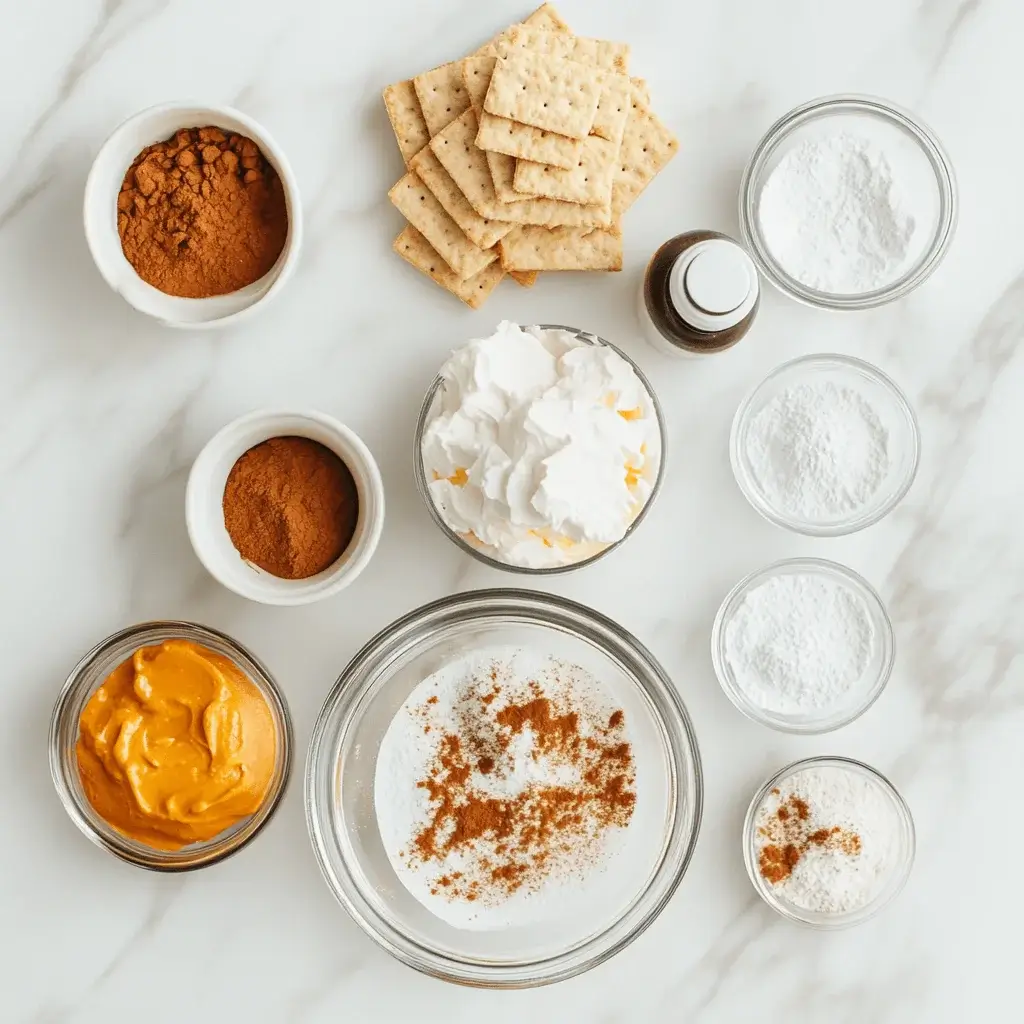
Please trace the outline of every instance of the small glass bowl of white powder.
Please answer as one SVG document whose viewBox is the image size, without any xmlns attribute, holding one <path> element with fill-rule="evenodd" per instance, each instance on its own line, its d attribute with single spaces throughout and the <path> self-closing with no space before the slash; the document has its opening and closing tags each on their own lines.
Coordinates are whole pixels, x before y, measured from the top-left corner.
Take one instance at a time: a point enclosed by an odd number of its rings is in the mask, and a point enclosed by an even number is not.
<svg viewBox="0 0 1024 1024">
<path fill-rule="evenodd" d="M 920 433 L 915 414 L 902 390 L 886 374 L 868 362 L 844 355 L 824 354 L 799 358 L 779 366 L 741 403 L 734 417 L 730 441 L 730 457 L 737 484 L 754 509 L 771 522 L 804 535 L 825 537 L 851 534 L 881 520 L 904 498 L 916 475 L 920 453 Z"/>
<path fill-rule="evenodd" d="M 728 593 L 716 617 L 712 632 L 712 659 L 721 687 L 738 710 L 753 720 L 783 732 L 815 734 L 836 730 L 861 716 L 880 696 L 890 676 L 895 658 L 894 629 L 880 596 L 858 573 L 837 563 L 814 557 L 780 561 L 744 578 Z"/>
<path fill-rule="evenodd" d="M 878 914 L 896 897 L 906 883 L 914 861 L 916 843 L 914 822 L 908 805 L 890 781 L 874 768 L 853 759 L 821 756 L 794 762 L 770 778 L 753 797 L 743 825 L 743 853 L 748 874 L 756 891 L 771 908 L 787 919 L 821 929 L 840 929 L 859 924 Z"/>
<path fill-rule="evenodd" d="M 950 246 L 957 219 L 957 193 L 951 162 L 935 135 L 908 112 L 874 97 L 843 95 L 815 99 L 792 110 L 773 124 L 754 151 L 740 184 L 741 235 L 760 271 L 784 294 L 818 308 L 863 309 L 878 306 L 910 293 L 935 270 Z"/>
</svg>

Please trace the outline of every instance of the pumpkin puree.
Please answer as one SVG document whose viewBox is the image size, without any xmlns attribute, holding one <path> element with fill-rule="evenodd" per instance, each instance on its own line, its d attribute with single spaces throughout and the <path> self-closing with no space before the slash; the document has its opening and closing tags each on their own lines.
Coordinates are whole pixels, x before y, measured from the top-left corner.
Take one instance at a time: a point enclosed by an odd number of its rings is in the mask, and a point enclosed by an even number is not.
<svg viewBox="0 0 1024 1024">
<path fill-rule="evenodd" d="M 139 649 L 115 669 L 89 699 L 81 715 L 77 752 L 81 782 L 92 806 L 114 829 L 150 847 L 171 850 L 212 838 L 258 810 L 273 776 L 277 742 L 274 719 L 268 704 L 254 683 L 229 659 L 191 641 L 177 639 Z"/>
</svg>

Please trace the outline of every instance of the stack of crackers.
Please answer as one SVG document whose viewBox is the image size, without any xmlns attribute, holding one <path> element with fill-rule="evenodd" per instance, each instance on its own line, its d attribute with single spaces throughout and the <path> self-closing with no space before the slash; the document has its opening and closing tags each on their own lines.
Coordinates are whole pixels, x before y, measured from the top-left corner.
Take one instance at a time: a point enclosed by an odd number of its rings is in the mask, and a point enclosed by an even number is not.
<svg viewBox="0 0 1024 1024">
<path fill-rule="evenodd" d="M 529 288 L 541 270 L 618 271 L 622 265 L 621 216 L 676 152 L 679 142 L 651 111 L 644 81 L 628 77 L 628 45 L 575 36 L 547 2 L 521 23 L 512 25 L 475 53 L 384 89 L 384 101 L 408 172 L 391 190 L 388 196 L 409 223 L 393 244 L 400 256 L 470 306 L 478 309 L 505 274 Z"/>
</svg>

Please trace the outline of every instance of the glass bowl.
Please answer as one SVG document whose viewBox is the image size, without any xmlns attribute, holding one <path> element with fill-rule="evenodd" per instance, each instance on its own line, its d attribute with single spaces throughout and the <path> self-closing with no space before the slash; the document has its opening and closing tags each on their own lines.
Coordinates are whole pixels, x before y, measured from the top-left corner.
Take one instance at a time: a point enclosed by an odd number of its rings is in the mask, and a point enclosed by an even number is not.
<svg viewBox="0 0 1024 1024">
<path fill-rule="evenodd" d="M 821 354 L 802 357 L 782 364 L 772 371 L 739 406 L 733 420 L 730 439 L 730 458 L 734 475 L 740 490 L 757 512 L 775 524 L 804 535 L 823 537 L 851 534 L 880 521 L 901 501 L 913 483 L 920 459 L 920 431 L 914 411 L 903 392 L 893 380 L 872 364 L 853 357 L 834 354 Z M 796 384 L 825 380 L 856 389 L 868 399 L 888 432 L 889 469 L 886 476 L 868 503 L 848 516 L 819 520 L 799 519 L 772 505 L 758 481 L 746 453 L 748 436 L 754 419 L 775 396 Z"/>
<path fill-rule="evenodd" d="M 660 447 L 657 473 L 651 485 L 651 494 L 622 538 L 575 562 L 551 567 L 532 567 L 515 565 L 500 561 L 474 545 L 449 527 L 436 507 L 431 495 L 422 455 L 422 443 L 424 434 L 444 387 L 444 378 L 439 374 L 433 381 L 422 404 L 415 431 L 413 463 L 417 488 L 434 522 L 449 540 L 462 550 L 487 565 L 499 570 L 527 575 L 542 576 L 563 574 L 577 570 L 595 562 L 620 546 L 634 533 L 646 516 L 661 488 L 664 476 L 666 428 L 664 416 L 660 403 L 649 381 L 634 360 L 621 349 L 604 339 L 573 327 L 551 324 L 535 325 L 542 330 L 564 330 L 591 344 L 604 345 L 613 350 L 631 366 L 647 393 L 658 422 Z"/>
<path fill-rule="evenodd" d="M 175 872 L 197 869 L 222 860 L 248 844 L 270 820 L 283 797 L 290 774 L 293 744 L 291 718 L 283 695 L 267 669 L 240 644 L 216 630 L 189 622 L 162 621 L 137 624 L 110 636 L 85 655 L 68 676 L 53 708 L 49 731 L 49 758 L 52 777 L 59 797 L 71 819 L 92 842 L 130 864 L 158 871 Z M 188 845 L 179 850 L 159 850 L 139 842 L 112 828 L 91 806 L 80 781 L 76 748 L 81 714 L 90 697 L 113 670 L 139 648 L 173 639 L 187 639 L 231 659 L 261 692 L 274 718 L 277 740 L 274 773 L 267 793 L 257 812 L 209 840 Z"/>
<path fill-rule="evenodd" d="M 374 637 L 350 662 L 327 698 L 314 726 L 306 767 L 305 802 L 312 845 L 328 886 L 359 926 L 384 949 L 409 966 L 443 980 L 479 987 L 518 988 L 547 984 L 575 976 L 614 955 L 641 934 L 661 912 L 684 875 L 695 846 L 701 817 L 703 784 L 697 743 L 688 713 L 663 669 L 637 640 L 613 622 L 574 602 L 529 591 L 501 589 L 472 592 L 445 598 L 409 613 Z M 396 876 L 380 838 L 374 806 L 375 771 L 379 747 L 391 720 L 411 692 L 428 675 L 467 651 L 496 646 L 531 648 L 582 666 L 606 683 L 630 720 L 637 763 L 637 806 L 628 832 L 639 842 L 627 865 L 611 861 L 602 900 L 588 904 L 578 913 L 495 931 L 464 930 L 445 923 L 416 900 Z"/>
<path fill-rule="evenodd" d="M 878 698 L 888 682 L 895 660 L 895 635 L 891 620 L 879 595 L 858 573 L 837 563 L 817 558 L 799 558 L 780 561 L 749 575 L 734 586 L 721 605 L 714 622 L 711 641 L 713 665 L 722 689 L 737 709 L 750 719 L 783 732 L 806 734 L 818 734 L 832 731 L 848 724 L 864 714 Z M 849 690 L 840 704 L 817 712 L 797 715 L 780 713 L 761 707 L 738 685 L 726 654 L 725 641 L 727 627 L 749 593 L 773 578 L 786 574 L 818 575 L 848 587 L 864 604 L 874 629 L 875 643 L 871 659 L 862 676 Z"/>
<path fill-rule="evenodd" d="M 916 835 L 912 814 L 905 800 L 890 781 L 874 768 L 850 758 L 831 756 L 816 756 L 789 764 L 767 780 L 754 796 L 746 815 L 743 826 L 743 854 L 748 876 L 758 894 L 768 906 L 787 919 L 822 930 L 837 930 L 860 924 L 881 912 L 902 890 L 912 869 L 916 850 Z M 854 772 L 875 782 L 889 799 L 898 827 L 897 845 L 888 880 L 871 901 L 863 906 L 847 913 L 826 913 L 804 909 L 785 899 L 762 876 L 758 866 L 757 835 L 757 814 L 764 800 L 789 777 L 804 769 L 832 767 Z"/>
<path fill-rule="evenodd" d="M 755 148 L 740 182 L 739 217 L 742 239 L 761 272 L 779 290 L 798 301 L 820 308 L 850 310 L 876 307 L 908 294 L 933 273 L 947 252 L 955 231 L 958 205 L 955 178 L 949 158 L 933 132 L 906 111 L 881 99 L 857 95 L 840 95 L 818 98 L 795 108 L 773 124 Z M 775 259 L 761 231 L 758 214 L 761 191 L 770 174 L 788 152 L 809 140 L 844 131 L 870 135 L 889 153 L 898 153 L 910 176 L 904 188 L 923 204 L 920 214 L 926 220 L 916 234 L 922 240 L 903 273 L 883 288 L 861 293 L 841 294 L 818 291 L 793 278 Z"/>
</svg>

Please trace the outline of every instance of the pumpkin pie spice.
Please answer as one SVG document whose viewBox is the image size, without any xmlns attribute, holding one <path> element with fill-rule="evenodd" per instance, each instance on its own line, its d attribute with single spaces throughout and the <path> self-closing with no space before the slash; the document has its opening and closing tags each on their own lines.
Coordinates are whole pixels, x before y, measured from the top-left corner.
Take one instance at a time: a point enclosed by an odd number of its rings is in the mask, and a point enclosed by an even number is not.
<svg viewBox="0 0 1024 1024">
<path fill-rule="evenodd" d="M 604 833 L 610 828 L 628 826 L 636 803 L 634 757 L 625 736 L 625 714 L 618 709 L 596 721 L 586 704 L 567 700 L 560 686 L 558 699 L 549 696 L 541 682 L 530 682 L 527 694 L 510 704 L 498 699 L 503 690 L 498 667 L 469 688 L 455 710 L 455 726 L 437 738 L 437 753 L 417 784 L 429 797 L 430 813 L 426 824 L 413 836 L 405 855 L 413 862 L 442 862 L 456 852 L 473 868 L 441 874 L 432 885 L 432 895 L 470 902 L 497 903 L 521 889 L 534 890 L 554 875 L 580 872 L 600 858 Z M 530 783 L 511 796 L 499 785 L 515 771 L 515 757 L 524 751 L 524 740 L 531 759 L 543 765 L 543 781 Z"/>
</svg>

